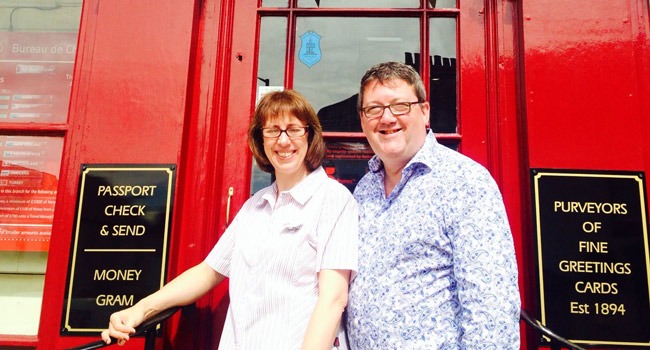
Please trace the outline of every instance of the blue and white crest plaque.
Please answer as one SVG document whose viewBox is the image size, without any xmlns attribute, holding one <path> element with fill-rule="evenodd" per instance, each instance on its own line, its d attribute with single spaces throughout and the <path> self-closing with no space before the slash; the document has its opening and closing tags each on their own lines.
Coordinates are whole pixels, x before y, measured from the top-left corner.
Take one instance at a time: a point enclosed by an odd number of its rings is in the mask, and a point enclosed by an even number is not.
<svg viewBox="0 0 650 350">
<path fill-rule="evenodd" d="M 312 67 L 312 66 L 320 61 L 322 57 L 320 46 L 320 42 L 321 36 L 315 32 L 310 30 L 306 32 L 300 36 L 301 40 L 301 46 L 298 55 L 300 61 L 308 67 Z"/>
</svg>

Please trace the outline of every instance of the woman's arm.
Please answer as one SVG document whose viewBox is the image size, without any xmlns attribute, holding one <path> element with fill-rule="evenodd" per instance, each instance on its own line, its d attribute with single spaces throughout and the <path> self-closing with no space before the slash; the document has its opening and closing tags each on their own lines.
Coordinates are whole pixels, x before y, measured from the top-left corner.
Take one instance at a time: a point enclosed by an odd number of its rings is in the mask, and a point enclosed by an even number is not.
<svg viewBox="0 0 650 350">
<path fill-rule="evenodd" d="M 314 310 L 310 319 L 303 343 L 302 348 L 304 350 L 324 349 L 331 350 L 335 338 L 337 333 L 342 314 L 347 304 L 348 296 L 348 286 L 350 275 L 350 270 L 321 270 L 318 277 L 319 289 L 319 296 Z"/>
<path fill-rule="evenodd" d="M 190 304 L 198 299 L 222 281 L 225 277 L 213 269 L 206 262 L 202 262 L 197 265 L 189 269 L 171 281 L 162 288 L 154 293 L 144 298 L 131 307 L 112 314 L 110 320 L 108 329 L 102 332 L 102 339 L 109 345 L 111 341 L 110 337 L 116 338 L 121 346 L 129 339 L 129 335 L 135 332 L 135 328 L 139 325 L 146 319 L 170 307 Z"/>
</svg>

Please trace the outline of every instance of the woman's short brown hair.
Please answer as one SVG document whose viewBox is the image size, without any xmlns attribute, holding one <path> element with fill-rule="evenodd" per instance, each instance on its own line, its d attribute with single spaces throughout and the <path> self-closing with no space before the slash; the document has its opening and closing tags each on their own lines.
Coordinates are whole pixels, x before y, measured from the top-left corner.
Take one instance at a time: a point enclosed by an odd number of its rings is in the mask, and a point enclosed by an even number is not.
<svg viewBox="0 0 650 350">
<path fill-rule="evenodd" d="M 308 132 L 308 148 L 304 163 L 308 171 L 312 171 L 321 166 L 325 153 L 325 147 L 322 135 L 322 129 L 316 113 L 311 105 L 304 96 L 297 92 L 292 90 L 270 92 L 264 95 L 259 102 L 256 108 L 248 130 L 248 144 L 259 167 L 266 172 L 273 173 L 274 169 L 267 156 L 264 151 L 262 129 L 267 121 L 278 118 L 285 115 L 290 115 L 294 116 L 309 127 Z"/>
</svg>

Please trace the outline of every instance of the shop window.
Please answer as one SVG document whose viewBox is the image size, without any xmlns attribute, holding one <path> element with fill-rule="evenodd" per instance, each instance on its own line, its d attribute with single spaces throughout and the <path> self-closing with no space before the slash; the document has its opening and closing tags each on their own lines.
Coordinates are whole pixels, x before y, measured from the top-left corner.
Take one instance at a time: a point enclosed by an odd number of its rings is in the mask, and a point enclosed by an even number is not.
<svg viewBox="0 0 650 350">
<path fill-rule="evenodd" d="M 53 219 L 64 140 L 67 130 L 67 119 L 82 0 L 60 2 L 28 0 L 0 0 L 0 307 L 8 317 L 0 318 L 0 335 L 28 336 L 37 334 L 42 300 L 43 286 Z"/>
<path fill-rule="evenodd" d="M 414 53 L 420 53 L 419 18 L 393 18 L 373 17 L 359 18 L 347 17 L 343 18 L 329 17 L 298 17 L 296 27 L 296 48 L 294 56 L 295 67 L 294 88 L 305 95 L 317 111 L 324 130 L 340 132 L 361 132 L 359 117 L 356 107 L 359 81 L 366 69 L 379 62 L 388 61 L 404 61 L 408 55 L 412 63 Z M 309 45 L 319 46 L 313 50 L 315 58 L 310 58 Z"/>
<path fill-rule="evenodd" d="M 267 7 L 275 7 L 284 8 L 288 7 L 288 1 L 290 0 L 263 0 L 262 2 L 262 6 Z"/>
<path fill-rule="evenodd" d="M 418 8 L 420 5 L 420 0 L 375 0 L 371 1 L 365 0 L 298 0 L 298 7 L 305 7 L 342 8 L 362 8 L 366 7 L 379 8 Z M 451 8 L 455 7 L 456 0 L 428 0 L 428 6 L 431 8 Z M 273 1 L 264 1 L 265 6 L 270 6 L 265 3 Z"/>
<path fill-rule="evenodd" d="M 457 101 L 456 97 L 457 85 L 456 81 L 457 69 L 455 51 L 455 42 L 452 46 L 447 40 L 440 40 L 439 38 L 456 38 L 456 29 L 455 20 L 451 18 L 430 18 L 429 23 L 430 32 L 429 41 L 429 51 L 431 54 L 429 61 L 429 96 L 431 108 L 430 126 L 433 131 L 437 133 L 441 133 L 454 134 L 458 132 L 457 109 Z"/>
<path fill-rule="evenodd" d="M 318 0 L 320 1 L 312 0 L 298 0 L 298 7 L 305 7 L 310 8 L 310 7 L 333 8 L 362 8 L 366 7 L 379 8 L 417 8 L 420 4 L 420 0 L 375 0 L 371 1 L 365 0 Z"/>
<path fill-rule="evenodd" d="M 367 161 L 373 154 L 362 133 L 356 108 L 359 82 L 364 72 L 374 64 L 386 61 L 399 61 L 409 64 L 419 71 L 427 85 L 431 107 L 430 125 L 442 143 L 457 150 L 462 137 L 458 131 L 457 98 L 457 10 L 455 0 L 443 0 L 422 2 L 418 0 L 384 0 L 376 1 L 354 0 L 296 0 L 290 1 L 264 0 L 260 9 L 260 35 L 257 94 L 276 89 L 292 88 L 304 94 L 315 108 L 322 124 L 327 148 L 325 167 L 329 174 L 353 190 L 357 182 L 367 170 Z M 271 179 L 253 167 L 252 192 L 270 183 Z M 331 8 L 336 8 L 336 16 L 331 15 Z M 422 40 L 422 33 L 426 33 L 427 41 Z M 294 6 L 302 11 L 291 11 Z"/>
<path fill-rule="evenodd" d="M 420 4 L 420 0 L 375 0 L 371 1 L 367 0 L 298 0 L 298 7 L 330 7 L 361 8 L 365 7 L 380 8 L 417 8 Z M 430 8 L 452 8 L 456 7 L 456 0 L 428 0 L 426 5 Z M 262 0 L 262 6 L 267 7 L 289 7 L 289 0 Z"/>
</svg>

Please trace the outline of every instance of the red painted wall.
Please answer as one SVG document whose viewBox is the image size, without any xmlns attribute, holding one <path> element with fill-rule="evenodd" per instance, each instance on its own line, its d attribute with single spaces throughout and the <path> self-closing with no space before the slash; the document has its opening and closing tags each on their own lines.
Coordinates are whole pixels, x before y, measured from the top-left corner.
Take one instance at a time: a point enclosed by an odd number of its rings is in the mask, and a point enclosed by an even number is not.
<svg viewBox="0 0 650 350">
<path fill-rule="evenodd" d="M 648 86 L 650 82 L 648 74 L 648 2 L 635 0 L 619 1 L 595 1 L 583 0 L 552 7 L 539 2 L 526 2 L 523 7 L 525 52 L 524 57 L 526 84 L 525 88 L 530 166 L 577 169 L 642 170 L 647 166 L 648 140 Z"/>
</svg>

